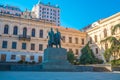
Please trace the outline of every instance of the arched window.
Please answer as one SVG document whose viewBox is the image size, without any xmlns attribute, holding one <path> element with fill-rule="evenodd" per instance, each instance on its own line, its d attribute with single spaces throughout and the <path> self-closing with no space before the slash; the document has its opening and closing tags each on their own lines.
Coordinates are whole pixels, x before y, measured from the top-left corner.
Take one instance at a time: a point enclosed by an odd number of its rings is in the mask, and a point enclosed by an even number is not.
<svg viewBox="0 0 120 80">
<path fill-rule="evenodd" d="M 32 29 L 32 31 L 31 36 L 34 37 L 35 37 L 35 29 Z"/>
<path fill-rule="evenodd" d="M 4 34 L 8 34 L 9 28 L 8 24 L 7 26 L 6 24 L 4 27 Z"/>
<path fill-rule="evenodd" d="M 95 42 L 97 42 L 97 35 L 94 36 Z"/>
<path fill-rule="evenodd" d="M 18 27 L 16 25 L 13 30 L 13 35 L 17 35 L 18 33 Z"/>
<path fill-rule="evenodd" d="M 75 38 L 75 43 L 78 44 L 78 38 Z"/>
<path fill-rule="evenodd" d="M 104 37 L 107 37 L 107 31 L 108 30 L 104 29 Z"/>
<path fill-rule="evenodd" d="M 95 48 L 96 54 L 98 54 L 98 48 Z"/>
<path fill-rule="evenodd" d="M 115 33 L 112 33 L 112 31 L 114 27 L 115 26 L 111 26 L 111 35 L 115 35 Z"/>
<path fill-rule="evenodd" d="M 39 35 L 40 38 L 43 38 L 43 30 L 40 30 Z"/>
<path fill-rule="evenodd" d="M 27 28 L 25 26 L 23 29 L 23 36 L 26 37 L 27 35 Z"/>
<path fill-rule="evenodd" d="M 90 44 L 92 44 L 92 38 L 90 36 Z"/>
</svg>

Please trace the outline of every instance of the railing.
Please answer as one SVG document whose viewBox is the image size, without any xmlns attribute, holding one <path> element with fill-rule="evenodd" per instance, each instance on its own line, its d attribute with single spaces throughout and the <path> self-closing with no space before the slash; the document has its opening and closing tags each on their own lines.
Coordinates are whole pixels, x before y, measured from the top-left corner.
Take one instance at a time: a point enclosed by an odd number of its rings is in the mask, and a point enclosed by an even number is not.
<svg viewBox="0 0 120 80">
<path fill-rule="evenodd" d="M 26 40 L 30 41 L 31 40 L 31 36 L 25 35 L 19 35 L 19 40 Z"/>
</svg>

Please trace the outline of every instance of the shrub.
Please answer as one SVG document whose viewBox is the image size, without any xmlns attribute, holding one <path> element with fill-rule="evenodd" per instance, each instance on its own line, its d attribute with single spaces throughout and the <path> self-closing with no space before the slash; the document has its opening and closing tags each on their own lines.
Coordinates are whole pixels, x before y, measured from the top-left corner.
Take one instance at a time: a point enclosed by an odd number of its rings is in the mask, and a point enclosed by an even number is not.
<svg viewBox="0 0 120 80">
<path fill-rule="evenodd" d="M 74 60 L 74 65 L 80 65 L 80 64 L 79 60 L 75 59 L 77 60 Z"/>
<path fill-rule="evenodd" d="M 82 54 L 80 57 L 80 63 L 85 65 L 86 64 L 93 64 L 95 61 L 95 57 L 92 51 L 89 46 L 89 42 L 87 45 L 86 43 L 86 46 L 81 50 Z"/>
<path fill-rule="evenodd" d="M 120 59 L 116 59 L 118 60 L 112 60 L 111 62 L 112 66 L 120 66 Z"/>
<path fill-rule="evenodd" d="M 26 61 L 23 63 L 28 64 L 30 63 Z"/>
<path fill-rule="evenodd" d="M 80 64 L 84 64 L 82 65 L 89 64 L 101 64 L 105 61 L 99 59 L 95 57 L 93 52 L 91 48 L 89 46 L 89 42 L 88 42 L 85 47 L 81 50 L 82 54 L 80 57 Z"/>
<path fill-rule="evenodd" d="M 105 62 L 103 60 L 96 58 L 95 59 L 95 64 L 103 64 Z"/>
<path fill-rule="evenodd" d="M 36 62 L 34 61 L 32 61 L 31 64 L 36 64 Z"/>
<path fill-rule="evenodd" d="M 24 62 L 25 61 L 21 60 L 17 62 L 20 64 L 23 64 Z"/>
<path fill-rule="evenodd" d="M 70 63 L 74 64 L 75 57 L 72 51 L 68 51 L 70 52 L 67 52 L 67 59 Z"/>
</svg>

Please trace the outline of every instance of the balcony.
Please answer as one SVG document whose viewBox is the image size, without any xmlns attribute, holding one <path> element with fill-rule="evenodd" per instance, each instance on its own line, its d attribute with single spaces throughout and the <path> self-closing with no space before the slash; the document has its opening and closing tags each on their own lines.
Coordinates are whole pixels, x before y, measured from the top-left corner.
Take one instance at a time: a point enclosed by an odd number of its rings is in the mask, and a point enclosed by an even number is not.
<svg viewBox="0 0 120 80">
<path fill-rule="evenodd" d="M 19 35 L 19 40 L 23 40 L 26 41 L 24 40 L 30 41 L 31 40 L 31 36 L 25 35 Z"/>
</svg>

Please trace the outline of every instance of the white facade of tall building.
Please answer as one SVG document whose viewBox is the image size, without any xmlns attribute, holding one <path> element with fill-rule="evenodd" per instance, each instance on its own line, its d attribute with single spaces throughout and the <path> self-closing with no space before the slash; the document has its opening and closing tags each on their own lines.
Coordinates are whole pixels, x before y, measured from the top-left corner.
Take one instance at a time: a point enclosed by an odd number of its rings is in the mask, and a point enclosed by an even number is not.
<svg viewBox="0 0 120 80">
<path fill-rule="evenodd" d="M 51 3 L 45 4 L 44 4 L 41 2 L 40 2 L 34 6 L 32 10 L 32 12 L 34 12 L 36 16 L 36 18 L 37 18 L 51 22 L 51 24 L 56 24 L 56 26 L 60 26 L 60 8 L 57 6 L 53 6 L 49 4 Z"/>
</svg>

